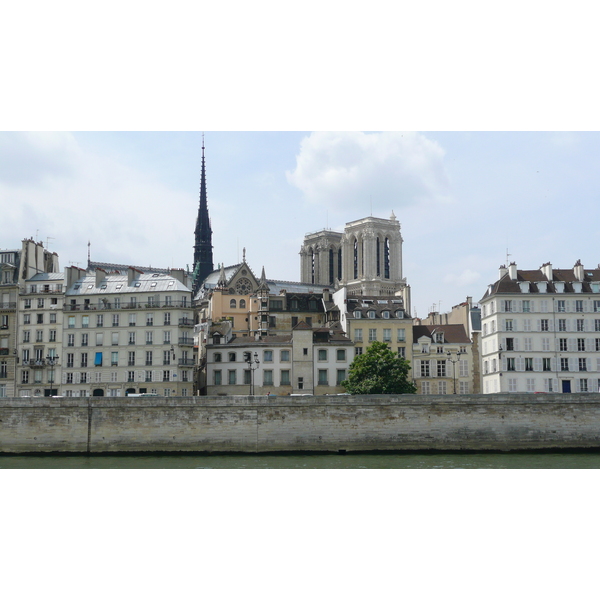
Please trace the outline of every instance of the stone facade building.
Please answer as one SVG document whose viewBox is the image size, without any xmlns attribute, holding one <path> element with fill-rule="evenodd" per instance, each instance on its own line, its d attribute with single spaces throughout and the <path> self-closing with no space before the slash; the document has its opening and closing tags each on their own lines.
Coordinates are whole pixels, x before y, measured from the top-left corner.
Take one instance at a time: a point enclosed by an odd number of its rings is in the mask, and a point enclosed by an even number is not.
<svg viewBox="0 0 600 600">
<path fill-rule="evenodd" d="M 516 263 L 500 267 L 499 279 L 489 286 L 480 303 L 482 312 L 482 340 L 481 347 L 483 370 L 483 393 L 518 392 L 600 392 L 600 268 L 587 269 L 578 260 L 572 269 L 554 269 L 549 262 L 534 270 L 518 270 Z"/>
</svg>

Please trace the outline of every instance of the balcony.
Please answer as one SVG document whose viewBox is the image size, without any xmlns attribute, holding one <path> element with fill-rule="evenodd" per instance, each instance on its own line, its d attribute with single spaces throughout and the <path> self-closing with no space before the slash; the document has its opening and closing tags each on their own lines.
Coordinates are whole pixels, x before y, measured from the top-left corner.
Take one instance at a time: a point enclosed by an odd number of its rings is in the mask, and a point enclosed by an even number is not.
<svg viewBox="0 0 600 600">
<path fill-rule="evenodd" d="M 193 359 L 179 359 L 178 364 L 178 366 L 191 367 L 193 367 L 195 364 Z"/>
<path fill-rule="evenodd" d="M 194 342 L 193 338 L 192 338 L 182 337 L 184 338 L 179 338 L 178 344 L 181 346 L 188 346 L 192 347 L 194 346 Z"/>
<path fill-rule="evenodd" d="M 16 308 L 16 302 L 0 302 L 0 310 L 15 310 Z"/>
<path fill-rule="evenodd" d="M 179 327 L 190 327 L 190 328 L 194 327 L 194 320 L 189 318 L 180 318 L 178 324 Z"/>
<path fill-rule="evenodd" d="M 94 304 L 64 304 L 63 309 L 65 312 L 80 311 L 103 311 L 126 310 L 157 309 L 161 309 L 190 308 L 192 304 L 188 302 L 176 301 L 167 304 L 159 303 L 135 302 L 122 302 L 118 303 L 100 301 Z M 193 319 L 186 319 L 191 322 L 190 326 L 193 326 Z"/>
<path fill-rule="evenodd" d="M 22 366 L 36 369 L 37 368 L 43 368 L 47 366 L 52 367 L 58 365 L 58 359 L 29 359 L 21 361 Z"/>
</svg>

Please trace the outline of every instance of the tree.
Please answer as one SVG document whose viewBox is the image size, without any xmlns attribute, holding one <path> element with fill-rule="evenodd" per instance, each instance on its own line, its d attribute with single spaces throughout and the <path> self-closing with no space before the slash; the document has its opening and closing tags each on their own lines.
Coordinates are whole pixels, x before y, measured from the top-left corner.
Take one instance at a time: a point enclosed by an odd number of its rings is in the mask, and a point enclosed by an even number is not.
<svg viewBox="0 0 600 600">
<path fill-rule="evenodd" d="M 387 344 L 380 342 L 373 342 L 363 354 L 356 356 L 349 369 L 349 375 L 347 380 L 343 381 L 341 385 L 351 394 L 409 394 L 416 393 L 416 386 L 408 380 L 408 373 L 411 368 L 409 362 L 395 354 L 388 348 Z"/>
</svg>

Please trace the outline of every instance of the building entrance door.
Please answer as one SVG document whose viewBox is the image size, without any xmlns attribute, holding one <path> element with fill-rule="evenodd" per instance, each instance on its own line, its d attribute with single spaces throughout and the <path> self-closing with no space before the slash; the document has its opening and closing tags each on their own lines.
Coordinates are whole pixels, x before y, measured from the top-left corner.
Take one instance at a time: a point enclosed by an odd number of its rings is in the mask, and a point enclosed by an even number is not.
<svg viewBox="0 0 600 600">
<path fill-rule="evenodd" d="M 568 380 L 563 380 L 562 383 L 562 393 L 571 393 L 571 382 Z"/>
<path fill-rule="evenodd" d="M 104 390 L 98 388 L 93 391 L 93 396 L 104 396 Z"/>
</svg>

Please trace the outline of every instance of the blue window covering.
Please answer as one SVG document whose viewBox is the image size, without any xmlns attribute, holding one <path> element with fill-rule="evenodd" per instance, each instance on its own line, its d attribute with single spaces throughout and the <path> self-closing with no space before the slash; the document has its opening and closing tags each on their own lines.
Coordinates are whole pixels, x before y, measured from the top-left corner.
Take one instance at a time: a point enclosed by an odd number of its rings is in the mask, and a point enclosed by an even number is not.
<svg viewBox="0 0 600 600">
<path fill-rule="evenodd" d="M 94 365 L 97 366 L 102 366 L 102 352 L 96 352 L 95 356 Z"/>
</svg>

